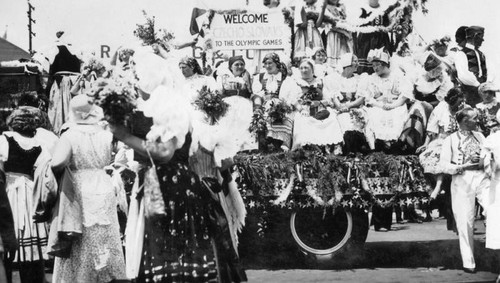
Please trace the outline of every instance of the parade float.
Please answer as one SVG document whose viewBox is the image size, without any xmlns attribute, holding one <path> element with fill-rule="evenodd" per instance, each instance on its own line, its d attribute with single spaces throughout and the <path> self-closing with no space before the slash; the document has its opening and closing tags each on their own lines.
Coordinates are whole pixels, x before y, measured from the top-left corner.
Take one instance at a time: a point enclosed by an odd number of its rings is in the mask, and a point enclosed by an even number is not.
<svg viewBox="0 0 500 283">
<path fill-rule="evenodd" d="M 17 101 L 22 94 L 28 92 L 36 92 L 42 89 L 41 83 L 42 69 L 39 64 L 32 62 L 31 57 L 27 52 L 4 39 L 0 37 L 0 110 L 3 114 L 8 113 L 17 106 Z"/>
<path fill-rule="evenodd" d="M 309 149 L 289 152 L 271 153 L 240 153 L 235 158 L 238 185 L 248 210 L 247 224 L 241 236 L 240 250 L 247 255 L 254 256 L 274 250 L 283 251 L 290 248 L 285 242 L 290 233 L 294 242 L 305 255 L 316 259 L 329 259 L 364 243 L 369 229 L 368 213 L 373 205 L 384 207 L 424 207 L 429 204 L 428 185 L 416 155 L 394 155 L 379 153 L 338 156 L 327 154 L 319 150 Z M 260 70 L 260 62 L 266 52 L 281 52 L 292 61 L 294 52 L 294 7 L 272 7 L 272 1 L 263 1 L 267 8 L 254 10 L 250 7 L 234 10 L 212 10 L 197 8 L 193 9 L 190 31 L 197 39 L 203 66 L 215 64 L 226 53 L 247 55 L 248 60 L 252 60 L 256 70 Z M 374 13 L 363 19 L 350 20 L 340 19 L 335 22 L 336 28 L 353 34 L 383 32 L 389 33 L 395 47 L 412 32 L 411 14 L 418 9 L 425 13 L 425 1 L 399 0 L 381 11 L 390 20 L 383 26 L 374 26 L 368 24 L 382 14 Z M 253 122 L 254 132 L 265 131 L 265 122 L 260 121 L 258 116 Z M 278 219 L 287 221 L 286 228 Z M 258 240 L 248 234 L 257 235 Z M 270 244 L 262 243 L 270 240 Z"/>
</svg>

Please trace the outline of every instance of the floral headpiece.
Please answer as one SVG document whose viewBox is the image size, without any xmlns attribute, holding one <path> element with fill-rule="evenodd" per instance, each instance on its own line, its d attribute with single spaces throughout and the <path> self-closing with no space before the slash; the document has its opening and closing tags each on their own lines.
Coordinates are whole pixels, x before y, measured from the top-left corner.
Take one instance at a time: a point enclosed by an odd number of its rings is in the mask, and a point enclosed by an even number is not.
<svg viewBox="0 0 500 283">
<path fill-rule="evenodd" d="M 367 59 L 369 62 L 376 61 L 385 62 L 383 63 L 389 64 L 390 56 L 387 52 L 385 52 L 383 47 L 379 49 L 374 49 L 370 50 L 368 54 Z"/>
</svg>

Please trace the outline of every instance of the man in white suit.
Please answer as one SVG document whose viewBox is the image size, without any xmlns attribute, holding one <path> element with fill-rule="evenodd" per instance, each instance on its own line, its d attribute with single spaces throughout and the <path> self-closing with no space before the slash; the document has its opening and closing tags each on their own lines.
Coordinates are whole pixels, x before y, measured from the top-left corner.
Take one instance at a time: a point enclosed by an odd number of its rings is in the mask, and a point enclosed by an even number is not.
<svg viewBox="0 0 500 283">
<path fill-rule="evenodd" d="M 451 192 L 453 214 L 456 220 L 460 246 L 461 255 L 463 263 L 463 270 L 468 273 L 475 273 L 475 264 L 473 252 L 473 231 L 475 211 L 475 199 L 478 198 L 480 204 L 486 203 L 487 189 L 489 186 L 489 181 L 484 172 L 483 167 L 480 161 L 480 152 L 485 139 L 483 135 L 475 130 L 478 114 L 474 109 L 467 107 L 457 113 L 456 118 L 459 125 L 459 131 L 452 134 L 444 140 L 440 160 L 440 165 L 445 173 L 452 175 Z"/>
</svg>

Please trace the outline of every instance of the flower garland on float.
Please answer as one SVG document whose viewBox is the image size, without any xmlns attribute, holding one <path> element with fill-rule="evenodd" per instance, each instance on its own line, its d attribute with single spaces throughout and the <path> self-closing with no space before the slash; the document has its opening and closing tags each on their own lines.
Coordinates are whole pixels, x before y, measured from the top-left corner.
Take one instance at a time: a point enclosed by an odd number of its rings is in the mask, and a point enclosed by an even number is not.
<svg viewBox="0 0 500 283">
<path fill-rule="evenodd" d="M 376 203 L 383 206 L 406 205 L 413 205 L 417 203 L 429 203 L 428 193 L 430 190 L 421 167 L 416 156 L 400 156 L 375 153 L 368 155 L 344 156 L 325 155 L 321 152 L 300 150 L 292 153 L 260 154 L 238 154 L 235 159 L 240 176 L 239 180 L 239 186 L 249 208 L 265 208 L 271 206 L 278 206 L 289 209 L 315 206 L 335 207 L 340 206 L 350 209 L 364 209 Z"/>
</svg>

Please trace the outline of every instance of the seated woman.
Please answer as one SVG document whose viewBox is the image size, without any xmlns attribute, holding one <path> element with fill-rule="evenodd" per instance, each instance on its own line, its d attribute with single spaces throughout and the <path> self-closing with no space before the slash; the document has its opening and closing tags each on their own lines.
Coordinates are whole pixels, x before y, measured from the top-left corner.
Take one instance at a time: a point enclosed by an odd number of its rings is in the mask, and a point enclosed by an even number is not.
<svg viewBox="0 0 500 283">
<path fill-rule="evenodd" d="M 268 114 L 272 106 L 282 101 L 279 96 L 281 85 L 287 76 L 287 72 L 286 68 L 276 53 L 269 53 L 264 57 L 263 64 L 266 70 L 265 72 L 259 74 L 254 77 L 252 89 L 259 98 L 256 102 L 258 104 L 262 104 L 266 114 Z M 291 146 L 293 125 L 292 116 L 286 115 L 282 121 L 275 121 L 267 123 L 267 132 L 266 136 L 268 141 L 273 144 L 275 149 L 289 150 Z"/>
<path fill-rule="evenodd" d="M 447 93 L 453 86 L 448 74 L 444 70 L 443 64 L 439 58 L 432 53 L 428 53 L 423 68 L 415 77 L 414 84 L 414 92 L 415 100 L 411 101 L 411 106 L 409 110 L 409 118 L 405 125 L 402 135 L 399 139 L 401 146 L 399 147 L 402 153 L 407 154 L 413 154 L 417 148 L 421 146 L 425 141 L 425 129 L 427 125 L 427 121 L 432 112 L 433 108 L 437 106 L 439 102 L 443 100 Z"/>
<path fill-rule="evenodd" d="M 242 56 L 235 56 L 230 58 L 228 63 L 229 69 L 224 72 L 218 74 L 217 81 L 218 87 L 221 91 L 221 96 L 230 106 L 225 116 L 218 122 L 228 130 L 233 132 L 235 138 L 240 145 L 240 150 L 252 150 L 257 149 L 256 137 L 251 134 L 248 130 L 252 121 L 253 113 L 252 79 L 245 67 L 245 62 Z"/>
<path fill-rule="evenodd" d="M 414 91 L 415 99 L 429 103 L 432 107 L 436 107 L 444 98 L 453 85 L 449 76 L 445 71 L 440 59 L 432 53 L 429 53 L 424 64 L 424 71 L 417 75 L 415 80 Z"/>
<path fill-rule="evenodd" d="M 334 154 L 341 154 L 342 132 L 334 111 L 330 108 L 332 105 L 332 98 L 323 92 L 324 81 L 314 76 L 314 62 L 309 59 L 305 59 L 300 62 L 299 69 L 301 74 L 301 78 L 290 77 L 285 80 L 280 91 L 280 95 L 286 102 L 295 106 L 296 111 L 294 118 L 293 138 L 292 149 L 296 149 L 308 145 L 319 145 L 326 146 L 325 149 L 328 153 L 332 144 L 334 147 Z"/>
<path fill-rule="evenodd" d="M 390 58 L 389 54 L 380 49 L 370 51 L 369 60 L 373 66 L 374 73 L 362 80 L 360 88 L 360 95 L 365 97 L 365 101 L 367 113 L 368 121 L 367 127 L 373 132 L 375 139 L 379 141 L 379 146 L 375 145 L 376 149 L 380 149 L 388 151 L 401 134 L 408 117 L 408 109 L 406 103 L 413 98 L 413 93 L 411 89 L 411 85 L 403 75 L 391 71 L 389 63 Z"/>
<path fill-rule="evenodd" d="M 216 91 L 218 87 L 214 78 L 212 77 L 203 75 L 202 69 L 194 57 L 183 57 L 179 63 L 179 67 L 185 79 L 184 89 L 184 93 L 189 96 L 190 101 L 194 102 L 198 96 L 198 93 L 204 86 L 213 91 Z"/>
<path fill-rule="evenodd" d="M 344 153 L 351 152 L 366 152 L 370 149 L 365 137 L 366 125 L 366 112 L 362 107 L 366 98 L 359 95 L 358 86 L 360 78 L 366 76 L 366 74 L 360 76 L 354 72 L 358 69 L 358 60 L 356 56 L 351 53 L 347 53 L 342 55 L 339 61 L 338 67 L 343 69 L 341 74 L 335 73 L 328 75 L 325 79 L 325 93 L 333 97 L 333 101 L 336 109 L 339 113 L 337 118 L 341 127 L 344 139 Z M 374 139 L 370 142 L 374 145 Z"/>
</svg>

